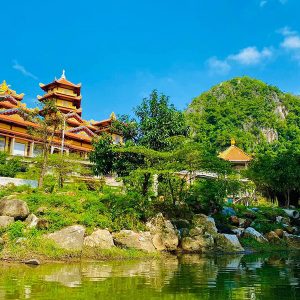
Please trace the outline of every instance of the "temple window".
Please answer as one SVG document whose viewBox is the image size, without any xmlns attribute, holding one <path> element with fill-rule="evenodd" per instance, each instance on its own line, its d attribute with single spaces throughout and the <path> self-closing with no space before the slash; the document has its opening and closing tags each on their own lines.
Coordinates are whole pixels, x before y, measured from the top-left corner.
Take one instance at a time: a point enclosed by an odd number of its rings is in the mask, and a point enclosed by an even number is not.
<svg viewBox="0 0 300 300">
<path fill-rule="evenodd" d="M 33 151 L 33 157 L 36 157 L 42 154 L 42 146 L 40 145 L 36 145 L 35 143 Z"/>
<path fill-rule="evenodd" d="M 26 149 L 26 145 L 25 143 L 15 142 L 14 144 L 13 155 L 20 156 L 25 156 Z"/>
<path fill-rule="evenodd" d="M 5 151 L 5 137 L 1 136 L 0 137 L 0 151 Z"/>
</svg>

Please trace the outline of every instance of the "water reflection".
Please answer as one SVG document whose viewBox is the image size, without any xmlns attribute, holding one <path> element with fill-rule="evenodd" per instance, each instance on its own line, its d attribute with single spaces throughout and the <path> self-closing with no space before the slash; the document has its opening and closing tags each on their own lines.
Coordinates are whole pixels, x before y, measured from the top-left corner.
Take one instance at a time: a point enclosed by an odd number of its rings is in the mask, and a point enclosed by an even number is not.
<svg viewBox="0 0 300 300">
<path fill-rule="evenodd" d="M 42 265 L 36 268 L 31 268 L 25 265 L 9 264 L 2 264 L 0 270 L 0 299 L 142 299 L 260 299 L 300 299 L 299 281 L 300 267 L 300 260 L 299 253 L 278 253 L 271 255 L 246 255 L 209 257 L 194 255 L 184 255 L 179 257 L 171 256 L 166 258 L 143 261 L 130 261 L 65 264 L 50 264 Z"/>
</svg>

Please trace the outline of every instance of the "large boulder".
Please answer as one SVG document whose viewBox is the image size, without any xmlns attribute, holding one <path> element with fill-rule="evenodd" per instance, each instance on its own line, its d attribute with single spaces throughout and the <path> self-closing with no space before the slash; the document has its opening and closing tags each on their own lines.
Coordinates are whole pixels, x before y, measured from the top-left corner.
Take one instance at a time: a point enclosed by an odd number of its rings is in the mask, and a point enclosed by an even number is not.
<svg viewBox="0 0 300 300">
<path fill-rule="evenodd" d="M 213 249 L 214 245 L 214 240 L 212 236 L 208 233 L 203 233 L 196 235 L 194 235 L 190 233 L 190 236 L 182 238 L 181 243 L 181 249 L 187 252 L 208 252 L 208 251 Z"/>
<path fill-rule="evenodd" d="M 25 220 L 26 218 L 29 214 L 29 209 L 26 202 L 25 202 L 21 200 L 11 199 L 7 199 L 5 198 L 0 201 L 0 216 L 8 216 L 12 217 L 17 220 Z"/>
<path fill-rule="evenodd" d="M 280 239 L 278 235 L 275 233 L 277 232 L 271 231 L 265 234 L 265 238 L 271 243 L 275 244 L 279 244 L 280 243 Z"/>
<path fill-rule="evenodd" d="M 53 241 L 57 244 L 58 247 L 68 250 L 81 251 L 83 247 L 83 243 L 84 239 L 85 229 L 83 226 L 79 225 L 72 225 L 74 226 L 70 226 L 63 229 L 47 235 L 45 237 Z"/>
<path fill-rule="evenodd" d="M 139 232 L 139 233 L 129 230 L 122 230 L 119 232 L 113 233 L 113 239 L 116 245 L 119 246 L 126 248 L 131 248 L 145 251 L 146 252 L 154 252 L 155 248 L 152 242 L 152 237 L 150 233 L 151 232 Z"/>
<path fill-rule="evenodd" d="M 245 229 L 244 234 L 245 237 L 249 237 L 253 238 L 257 241 L 263 243 L 263 242 L 267 242 L 267 239 L 260 233 L 253 228 L 251 227 L 249 227 Z"/>
<path fill-rule="evenodd" d="M 5 228 L 7 227 L 14 222 L 14 218 L 9 216 L 0 216 L 0 228 Z"/>
<path fill-rule="evenodd" d="M 114 247 L 113 237 L 109 231 L 104 229 L 96 229 L 91 235 L 84 238 L 84 246 L 93 247 L 95 247 L 101 249 L 109 249 L 113 247 Z"/>
<path fill-rule="evenodd" d="M 205 215 L 203 214 L 198 214 L 193 217 L 193 222 L 194 227 L 198 227 L 198 228 L 202 229 L 203 232 L 206 232 L 214 237 L 216 236 L 218 231 L 216 227 L 215 222 L 213 218 Z"/>
<path fill-rule="evenodd" d="M 285 232 L 284 231 L 284 236 L 283 236 L 289 247 L 300 250 L 300 236 L 289 234 Z"/>
<path fill-rule="evenodd" d="M 217 234 L 216 238 L 215 239 L 216 248 L 218 251 L 227 252 L 240 252 L 244 251 L 244 249 L 241 245 L 236 235 L 226 234 Z"/>
<path fill-rule="evenodd" d="M 279 238 L 283 238 L 284 231 L 281 229 L 275 229 L 274 231 L 277 235 Z"/>
<path fill-rule="evenodd" d="M 240 221 L 238 217 L 236 216 L 230 216 L 229 219 L 230 223 L 233 225 L 238 227 L 240 225 Z"/>
<path fill-rule="evenodd" d="M 33 214 L 31 214 L 26 218 L 25 223 L 26 223 L 28 228 L 35 228 L 37 225 L 39 219 Z"/>
<path fill-rule="evenodd" d="M 161 213 L 159 214 L 153 218 L 146 224 L 153 238 L 152 239 L 153 244 L 156 249 L 160 251 L 172 251 L 176 250 L 179 243 L 179 240 L 177 231 L 174 227 L 170 220 L 165 219 Z"/>
</svg>

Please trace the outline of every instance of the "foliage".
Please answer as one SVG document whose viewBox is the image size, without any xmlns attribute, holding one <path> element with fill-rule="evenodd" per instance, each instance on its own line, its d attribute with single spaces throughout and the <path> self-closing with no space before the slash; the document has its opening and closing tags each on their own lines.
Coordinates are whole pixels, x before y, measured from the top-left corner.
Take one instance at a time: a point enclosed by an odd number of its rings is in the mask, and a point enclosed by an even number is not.
<svg viewBox="0 0 300 300">
<path fill-rule="evenodd" d="M 136 141 L 136 140 L 138 133 L 138 125 L 135 119 L 130 117 L 127 115 L 119 115 L 117 119 L 112 121 L 111 129 L 111 132 L 116 133 L 123 137 L 124 142 L 129 141 Z"/>
<path fill-rule="evenodd" d="M 95 175 L 106 175 L 112 172 L 113 170 L 113 165 L 115 160 L 115 156 L 112 147 L 113 143 L 112 138 L 109 134 L 105 133 L 102 133 L 93 143 L 94 148 L 93 150 L 90 154 L 89 158 L 90 160 L 93 164 L 93 170 Z"/>
<path fill-rule="evenodd" d="M 163 94 L 159 94 L 155 89 L 148 98 L 144 98 L 141 104 L 135 109 L 135 113 L 138 119 L 138 144 L 142 145 L 155 150 L 164 150 L 168 145 L 167 138 L 180 135 L 186 135 L 187 129 L 185 122 L 184 115 L 171 104 L 169 102 L 169 97 Z"/>
<path fill-rule="evenodd" d="M 15 177 L 19 171 L 25 170 L 19 158 L 13 157 L 15 158 L 8 158 L 8 157 L 7 153 L 3 152 L 0 152 L 0 176 L 7 177 Z"/>
<path fill-rule="evenodd" d="M 48 166 L 52 171 L 53 175 L 57 178 L 58 186 L 60 188 L 62 188 L 66 180 L 69 179 L 72 174 L 82 174 L 84 169 L 80 163 L 80 157 L 71 154 L 67 156 L 64 154 L 50 154 L 48 160 Z"/>
<path fill-rule="evenodd" d="M 20 221 L 17 221 L 9 225 L 8 230 L 7 230 L 10 241 L 15 240 L 20 237 L 23 237 L 24 235 L 25 224 L 24 223 Z"/>
<path fill-rule="evenodd" d="M 39 175 L 38 186 L 42 188 L 44 178 L 47 172 L 48 164 L 48 159 L 51 147 L 53 145 L 53 141 L 56 134 L 63 129 L 63 118 L 54 101 L 53 100 L 43 101 L 42 113 L 43 117 L 41 117 L 41 113 L 38 109 L 30 111 L 28 110 L 24 111 L 24 117 L 30 121 L 36 124 L 36 125 L 28 128 L 28 132 L 34 137 L 40 141 L 42 148 L 41 162 L 39 170 Z"/>
<path fill-rule="evenodd" d="M 249 249 L 253 251 L 260 252 L 266 252 L 282 250 L 286 250 L 288 249 L 288 245 L 287 244 L 284 240 L 280 240 L 277 244 L 265 243 L 261 243 L 257 241 L 253 238 L 249 237 L 242 237 L 240 240 L 241 245 L 246 249 Z"/>
<path fill-rule="evenodd" d="M 147 217 L 151 215 L 150 204 L 147 200 L 137 193 L 129 192 L 124 194 L 117 190 L 113 190 L 106 187 L 102 192 L 76 189 L 74 185 L 66 186 L 55 193 L 45 192 L 39 189 L 33 189 L 25 186 L 21 187 L 13 187 L 1 188 L 0 193 L 1 197 L 15 193 L 19 199 L 26 201 L 31 212 L 49 222 L 49 231 L 54 231 L 73 224 L 81 224 L 87 227 L 90 232 L 95 228 L 109 228 L 113 230 L 127 229 L 140 230 L 144 228 L 143 222 Z M 12 236 L 22 236 L 18 227 L 19 223 L 15 222 L 12 228 Z"/>
<path fill-rule="evenodd" d="M 290 206 L 290 197 L 292 192 L 300 192 L 300 161 L 299 142 L 294 142 L 292 143 L 274 143 L 270 145 L 266 145 L 262 146 L 260 151 L 250 165 L 250 167 L 246 174 L 250 179 L 252 179 L 261 190 L 270 193 L 274 195 L 283 194 L 283 198 L 279 197 L 279 201 L 281 205 Z"/>
<path fill-rule="evenodd" d="M 226 185 L 227 187 L 226 181 L 223 179 L 213 180 L 201 179 L 192 185 L 189 191 L 189 193 L 186 199 L 186 203 L 192 208 L 195 213 L 200 212 L 208 214 L 213 213 L 219 210 L 222 206 L 225 198 L 227 194 Z"/>
<path fill-rule="evenodd" d="M 282 128 L 282 122 L 276 112 L 276 106 L 286 102 L 289 96 L 281 92 L 278 88 L 270 86 L 258 80 L 252 79 L 248 77 L 236 78 L 217 85 L 193 100 L 186 113 L 187 121 L 196 140 L 208 146 L 213 153 L 217 153 L 226 147 L 231 138 L 235 138 L 240 147 L 251 153 L 259 142 L 265 140 L 261 130 L 267 128 L 271 128 L 280 132 Z"/>
</svg>

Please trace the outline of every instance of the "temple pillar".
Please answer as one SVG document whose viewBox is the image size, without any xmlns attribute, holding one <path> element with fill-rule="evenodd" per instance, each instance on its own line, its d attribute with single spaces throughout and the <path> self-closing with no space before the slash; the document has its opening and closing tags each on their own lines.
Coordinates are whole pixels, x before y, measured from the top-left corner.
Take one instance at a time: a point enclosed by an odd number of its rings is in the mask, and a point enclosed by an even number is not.
<svg viewBox="0 0 300 300">
<path fill-rule="evenodd" d="M 34 146 L 34 142 L 30 142 L 29 149 L 28 157 L 29 155 L 29 157 L 33 157 Z"/>
<path fill-rule="evenodd" d="M 9 153 L 11 155 L 13 155 L 14 151 L 15 142 L 15 138 L 13 138 L 15 137 L 11 138 L 10 146 Z"/>
</svg>

